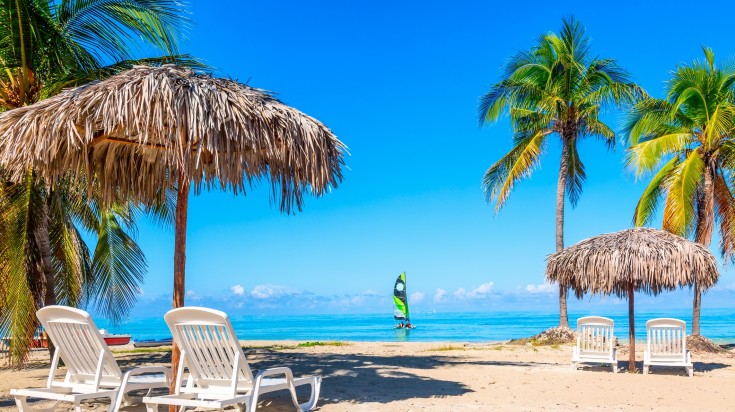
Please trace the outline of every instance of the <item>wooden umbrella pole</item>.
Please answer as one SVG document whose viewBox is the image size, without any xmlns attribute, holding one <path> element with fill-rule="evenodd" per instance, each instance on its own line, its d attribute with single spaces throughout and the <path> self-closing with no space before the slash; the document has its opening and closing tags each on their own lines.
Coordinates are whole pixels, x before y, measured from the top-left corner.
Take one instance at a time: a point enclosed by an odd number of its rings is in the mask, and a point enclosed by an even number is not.
<svg viewBox="0 0 735 412">
<path fill-rule="evenodd" d="M 628 284 L 629 317 L 629 372 L 636 372 L 635 357 L 635 333 L 634 310 L 634 286 L 632 280 Z"/>
<path fill-rule="evenodd" d="M 188 177 L 184 177 L 184 173 L 179 173 L 178 188 L 175 218 L 175 236 L 174 269 L 173 308 L 178 308 L 184 306 L 185 286 L 186 241 L 188 202 L 190 183 Z M 180 350 L 174 340 L 172 350 L 172 379 L 170 385 L 170 393 L 174 394 L 175 384 L 175 380 L 178 370 L 178 365 L 180 358 Z M 170 412 L 175 412 L 176 406 L 170 406 Z"/>
</svg>

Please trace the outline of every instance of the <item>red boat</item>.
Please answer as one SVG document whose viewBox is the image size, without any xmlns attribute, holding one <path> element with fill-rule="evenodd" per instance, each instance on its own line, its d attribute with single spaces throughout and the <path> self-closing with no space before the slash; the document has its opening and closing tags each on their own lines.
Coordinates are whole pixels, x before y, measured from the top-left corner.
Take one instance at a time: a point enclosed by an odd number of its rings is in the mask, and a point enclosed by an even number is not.
<svg viewBox="0 0 735 412">
<path fill-rule="evenodd" d="M 100 332 L 103 338 L 108 346 L 125 345 L 129 343 L 131 339 L 131 335 L 112 334 L 108 334 L 105 329 L 101 329 Z M 48 339 L 45 337 L 39 337 L 33 339 L 31 346 L 33 348 L 48 348 Z"/>
<path fill-rule="evenodd" d="M 108 334 L 106 330 L 102 329 L 101 328 L 100 332 L 103 338 L 109 347 L 110 346 L 121 345 L 125 345 L 129 343 L 131 339 L 131 335 L 115 334 Z"/>
</svg>

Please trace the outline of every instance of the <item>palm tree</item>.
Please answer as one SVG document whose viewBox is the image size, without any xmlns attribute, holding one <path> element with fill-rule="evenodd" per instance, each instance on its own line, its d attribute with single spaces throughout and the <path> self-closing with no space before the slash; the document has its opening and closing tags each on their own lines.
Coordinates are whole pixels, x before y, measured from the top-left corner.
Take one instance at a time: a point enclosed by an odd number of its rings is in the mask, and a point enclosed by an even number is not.
<svg viewBox="0 0 735 412">
<path fill-rule="evenodd" d="M 15 184 L 0 180 L 0 244 L 0 334 L 12 337 L 11 362 L 18 367 L 25 360 L 36 325 L 35 312 L 39 307 L 56 303 L 93 305 L 113 322 L 121 322 L 134 303 L 146 268 L 145 258 L 131 236 L 135 233 L 134 218 L 141 209 L 130 205 L 103 205 L 94 200 L 87 200 L 87 185 L 82 182 L 57 182 L 52 190 L 29 169 L 23 182 Z M 180 4 L 174 0 L 34 0 L 24 1 L 0 0 L 0 110 L 7 110 L 34 103 L 65 88 L 110 75 L 140 62 L 156 64 L 167 62 L 197 65 L 196 60 L 177 54 L 181 31 L 189 25 Z M 135 60 L 136 50 L 152 47 L 163 53 L 164 57 Z M 97 235 L 96 249 L 91 253 L 81 236 L 84 231 Z M 169 218 L 164 197 L 161 206 L 153 209 L 163 221 Z"/>
<path fill-rule="evenodd" d="M 565 194 L 573 207 L 577 204 L 586 175 L 576 145 L 583 138 L 594 137 L 603 141 L 609 149 L 615 146 L 615 132 L 600 120 L 600 113 L 607 109 L 634 102 L 645 93 L 635 84 L 630 81 L 628 73 L 613 60 L 592 57 L 589 52 L 590 42 L 581 23 L 573 19 L 564 19 L 560 35 L 551 32 L 541 37 L 532 49 L 518 53 L 506 64 L 504 77 L 481 98 L 478 112 L 481 124 L 496 121 L 505 111 L 509 112 L 514 132 L 512 149 L 486 171 L 482 182 L 488 202 L 496 201 L 496 212 L 505 204 L 516 182 L 530 175 L 539 162 L 550 136 L 558 137 L 562 147 L 559 168 L 556 198 L 556 253 L 564 249 L 563 235 Z M 566 288 L 560 285 L 559 292 L 560 319 L 559 326 L 568 327 Z"/>
<path fill-rule="evenodd" d="M 690 65 L 678 67 L 667 84 L 667 96 L 665 100 L 649 98 L 637 103 L 625 127 L 630 139 L 628 162 L 640 175 L 658 169 L 642 195 L 635 209 L 634 222 L 637 227 L 648 224 L 653 220 L 660 198 L 664 198 L 663 229 L 685 237 L 694 237 L 695 241 L 706 247 L 710 246 L 715 223 L 719 223 L 721 239 L 720 247 L 723 258 L 735 261 L 735 200 L 732 184 L 735 156 L 735 70 L 731 68 L 720 69 L 715 65 L 714 51 L 704 47 L 705 62 L 695 61 Z M 695 282 L 692 321 L 692 336 L 700 335 L 701 290 Z"/>
</svg>

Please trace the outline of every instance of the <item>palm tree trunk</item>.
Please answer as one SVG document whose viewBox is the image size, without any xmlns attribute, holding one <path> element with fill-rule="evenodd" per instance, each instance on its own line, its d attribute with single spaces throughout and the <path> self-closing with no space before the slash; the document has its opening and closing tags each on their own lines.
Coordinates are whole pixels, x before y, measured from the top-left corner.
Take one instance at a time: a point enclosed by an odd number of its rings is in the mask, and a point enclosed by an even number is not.
<svg viewBox="0 0 735 412">
<path fill-rule="evenodd" d="M 556 200 L 556 253 L 563 251 L 564 247 L 563 231 L 564 227 L 564 217 L 565 191 L 568 163 L 568 140 L 562 137 L 562 151 L 558 178 Z M 567 287 L 559 284 L 559 305 L 560 311 L 559 322 L 559 326 L 569 328 L 567 309 Z"/>
<path fill-rule="evenodd" d="M 41 221 L 36 234 L 43 267 L 44 281 L 44 297 L 43 306 L 56 305 L 55 282 L 55 277 L 52 268 L 50 239 L 49 236 L 49 207 L 48 202 L 51 197 L 51 193 L 49 192 L 46 199 L 42 202 L 41 215 Z M 49 338 L 48 343 L 49 354 L 51 359 L 53 358 L 54 346 Z"/>
<path fill-rule="evenodd" d="M 185 173 L 179 173 L 177 199 L 175 217 L 175 237 L 174 270 L 173 308 L 178 308 L 184 306 L 185 286 L 186 241 L 187 218 L 188 208 L 188 199 L 190 187 L 190 182 L 188 178 L 184 177 Z M 180 358 L 180 350 L 174 340 L 172 350 L 172 378 L 170 389 L 170 393 L 174 394 L 175 386 L 175 382 L 178 371 L 178 365 Z M 169 409 L 170 412 L 176 412 L 176 407 L 172 405 Z"/>
<path fill-rule="evenodd" d="M 704 246 L 709 249 L 711 242 L 714 226 L 714 185 L 713 178 L 715 169 L 710 158 L 705 162 L 704 179 L 699 200 L 696 232 L 696 242 Z M 701 291 L 695 277 L 692 322 L 692 336 L 700 336 L 701 295 Z"/>
</svg>

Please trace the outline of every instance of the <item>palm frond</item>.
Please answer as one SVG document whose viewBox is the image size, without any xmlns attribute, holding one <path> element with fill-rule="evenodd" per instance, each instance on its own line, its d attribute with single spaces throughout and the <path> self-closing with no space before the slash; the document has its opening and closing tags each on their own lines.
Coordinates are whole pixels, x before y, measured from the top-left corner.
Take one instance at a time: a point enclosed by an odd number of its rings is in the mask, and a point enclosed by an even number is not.
<svg viewBox="0 0 735 412">
<path fill-rule="evenodd" d="M 565 189 L 571 205 L 576 206 L 580 197 L 586 177 L 584 166 L 579 157 L 576 145 L 570 144 L 567 150 L 567 166 L 565 184 Z"/>
<path fill-rule="evenodd" d="M 518 139 L 511 151 L 487 170 L 483 179 L 483 187 L 488 202 L 496 201 L 496 212 L 500 210 L 505 203 L 515 183 L 525 177 L 528 177 L 533 170 L 538 164 L 545 139 L 552 131 L 540 131 L 535 133 L 530 134 Z"/>
<path fill-rule="evenodd" d="M 637 204 L 634 212 L 633 223 L 636 227 L 646 226 L 650 224 L 657 209 L 659 201 L 666 190 L 665 183 L 670 179 L 669 174 L 676 165 L 679 159 L 675 157 L 664 164 L 661 168 L 653 177 L 641 196 Z"/>
<path fill-rule="evenodd" d="M 91 304 L 104 316 L 114 324 L 118 324 L 123 321 L 136 302 L 147 266 L 143 253 L 135 242 L 124 230 L 119 221 L 119 214 L 103 209 L 97 246 L 94 252 L 92 271 L 95 284 L 91 286 L 93 290 Z"/>
<path fill-rule="evenodd" d="M 688 157 L 672 169 L 666 182 L 668 192 L 665 205 L 663 225 L 664 229 L 680 236 L 687 237 L 693 230 L 695 223 L 695 206 L 696 196 L 704 168 L 704 164 L 699 151 L 695 150 L 690 153 Z"/>
</svg>

